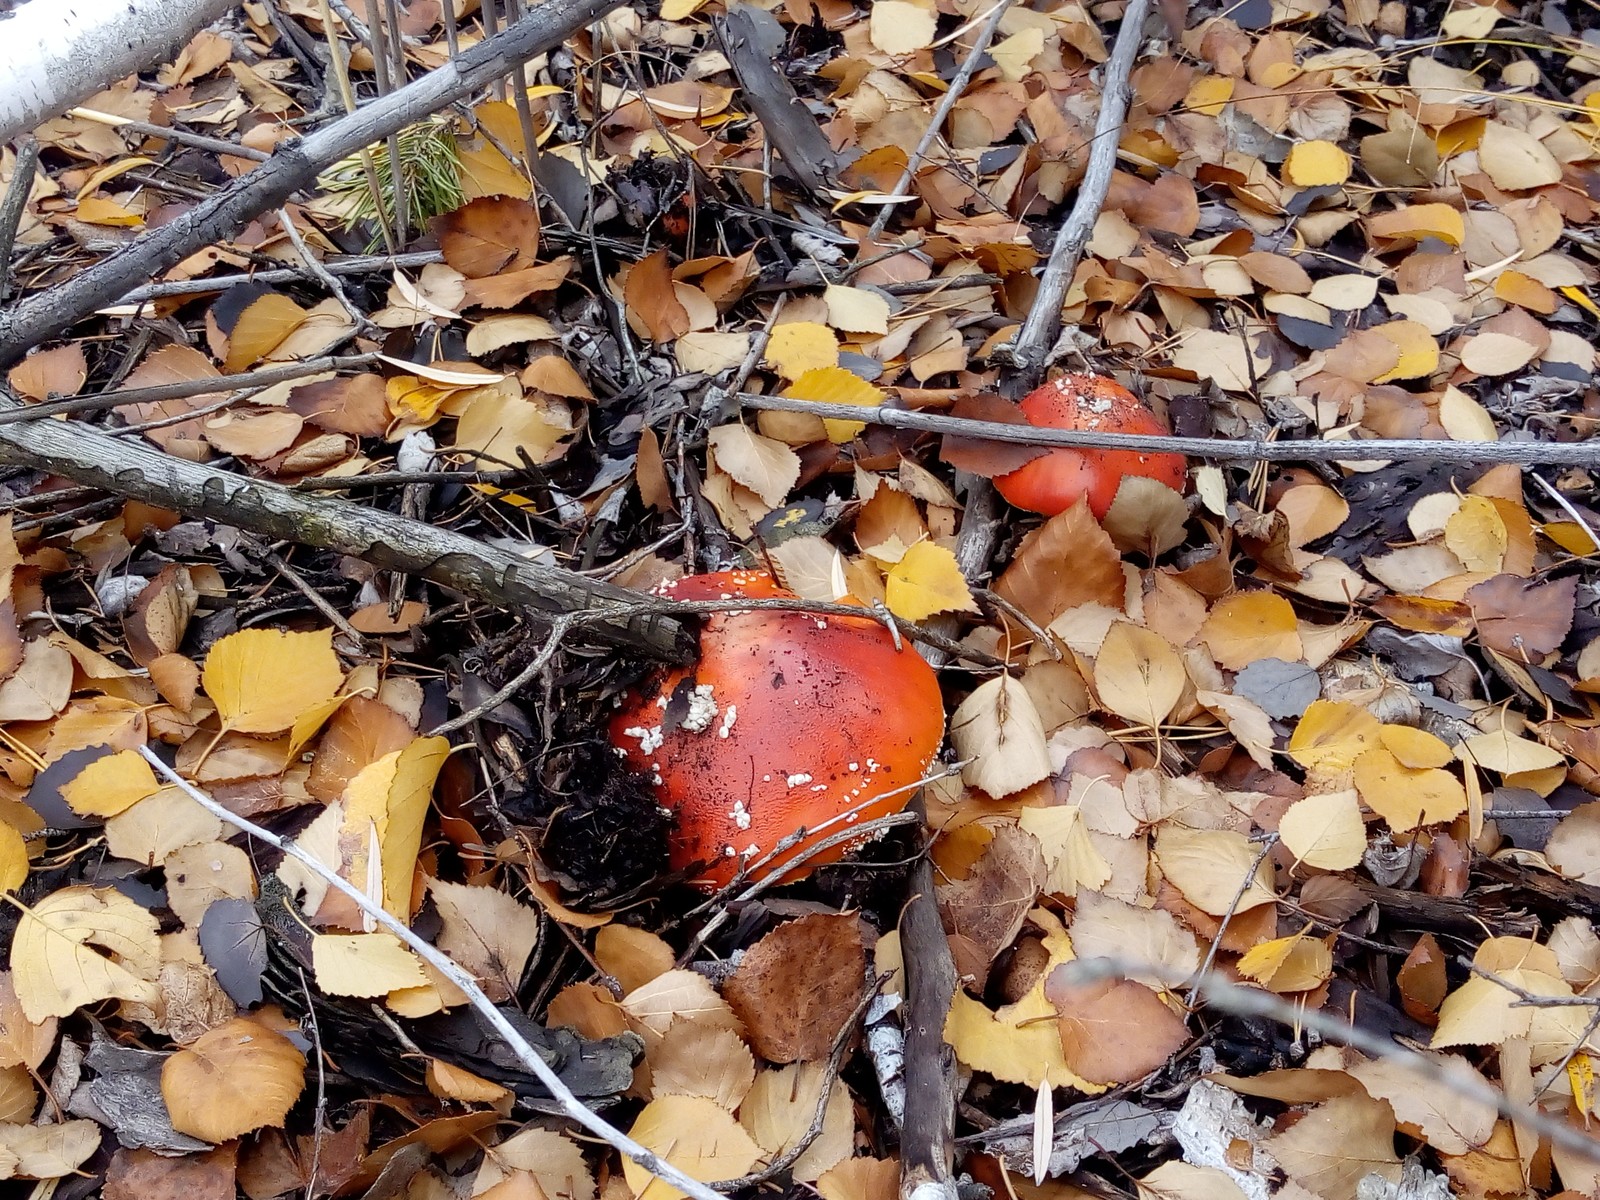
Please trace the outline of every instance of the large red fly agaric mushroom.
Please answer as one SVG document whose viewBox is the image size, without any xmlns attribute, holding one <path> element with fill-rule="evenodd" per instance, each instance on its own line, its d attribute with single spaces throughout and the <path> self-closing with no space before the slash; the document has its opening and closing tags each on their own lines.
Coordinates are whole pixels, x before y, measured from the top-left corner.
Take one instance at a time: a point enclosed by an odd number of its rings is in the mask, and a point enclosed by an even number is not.
<svg viewBox="0 0 1600 1200">
<path fill-rule="evenodd" d="M 853 848 L 845 843 L 807 857 L 816 842 L 905 807 L 942 740 L 944 713 L 935 673 L 909 645 L 897 650 L 890 632 L 874 619 L 759 610 L 714 613 L 704 621 L 697 664 L 665 672 L 628 695 L 610 725 L 611 740 L 632 767 L 652 779 L 659 802 L 676 817 L 670 841 L 671 863 L 705 888 L 728 884 L 744 862 L 754 864 L 803 827 L 807 836 L 756 868 L 761 877 L 803 857 L 786 876 L 793 880 Z M 731 571 L 683 578 L 659 590 L 670 599 L 795 598 L 763 571 Z"/>
<path fill-rule="evenodd" d="M 1145 476 L 1182 491 L 1187 467 L 1185 457 L 1175 454 L 1059 447 L 992 481 L 1002 496 L 1014 506 L 1054 517 L 1086 496 L 1096 518 L 1104 519 L 1125 476 Z M 1020 404 L 1021 413 L 1036 427 L 1166 436 L 1172 432 L 1165 422 L 1120 384 L 1101 376 L 1066 374 L 1032 392 Z"/>
</svg>

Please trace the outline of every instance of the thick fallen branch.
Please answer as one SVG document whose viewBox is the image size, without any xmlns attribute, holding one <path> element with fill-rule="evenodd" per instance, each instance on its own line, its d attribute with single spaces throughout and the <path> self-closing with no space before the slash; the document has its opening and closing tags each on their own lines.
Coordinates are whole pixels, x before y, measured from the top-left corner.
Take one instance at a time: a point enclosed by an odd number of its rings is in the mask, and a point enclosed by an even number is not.
<svg viewBox="0 0 1600 1200">
<path fill-rule="evenodd" d="M 1149 0 L 1130 0 L 1124 11 L 1111 55 L 1104 68 L 1099 109 L 1085 172 L 1071 211 L 1056 236 L 1050 257 L 1040 277 L 1038 289 L 1019 334 L 1008 348 L 1001 349 L 1016 372 L 1015 383 L 1025 391 L 1038 384 L 1048 364 L 1048 356 L 1060 329 L 1062 305 L 1076 267 L 1108 195 L 1131 95 L 1130 77 L 1143 37 L 1143 27 L 1150 8 Z"/>
<path fill-rule="evenodd" d="M 1206 460 L 1248 462 L 1428 462 L 1600 467 L 1600 440 L 1566 443 L 1535 441 L 1453 441 L 1412 439 L 1291 440 L 1231 439 L 1122 434 L 1034 427 L 1030 425 L 980 421 L 917 410 L 824 403 L 742 392 L 737 398 L 745 408 L 808 413 L 822 418 L 858 421 L 904 429 L 1031 446 L 1068 447 L 1179 454 Z"/>
<path fill-rule="evenodd" d="M 0 78 L 7 82 L 0 94 L 0 142 L 29 130 L 125 76 L 170 58 L 199 31 L 232 7 L 232 0 L 78 0 L 74 3 L 25 3 L 0 25 Z"/>
<path fill-rule="evenodd" d="M 616 615 L 584 623 L 600 640 L 658 657 L 683 661 L 692 646 L 681 622 L 640 606 L 640 595 L 560 569 L 539 564 L 453 531 L 342 500 L 316 496 L 169 456 L 135 441 L 115 438 L 84 425 L 44 420 L 0 426 L 0 462 L 48 471 L 86 485 L 195 517 L 204 517 L 277 540 L 286 540 L 360 558 L 382 569 L 404 571 L 501 607 L 524 609 L 548 622 L 566 613 L 616 608 Z"/>
<path fill-rule="evenodd" d="M 53 337 L 189 255 L 227 237 L 263 211 L 283 204 L 327 167 L 507 74 L 513 66 L 559 46 L 573 31 L 614 9 L 621 0 L 546 0 L 520 20 L 418 80 L 297 141 L 280 146 L 269 160 L 194 208 L 63 283 L 36 294 L 0 316 L 0 366 L 14 361 L 34 346 Z"/>
</svg>

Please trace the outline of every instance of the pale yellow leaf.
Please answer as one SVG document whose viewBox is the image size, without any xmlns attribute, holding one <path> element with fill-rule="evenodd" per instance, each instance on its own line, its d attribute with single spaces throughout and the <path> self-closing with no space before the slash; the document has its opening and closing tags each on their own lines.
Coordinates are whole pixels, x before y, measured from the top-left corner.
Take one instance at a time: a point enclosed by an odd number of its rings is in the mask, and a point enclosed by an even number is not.
<svg viewBox="0 0 1600 1200">
<path fill-rule="evenodd" d="M 799 456 L 787 445 L 755 432 L 740 422 L 713 428 L 707 436 L 718 466 L 736 482 L 750 489 L 771 508 L 782 504 L 799 478 L 801 467 Z"/>
<path fill-rule="evenodd" d="M 692 1178 L 706 1182 L 742 1177 L 762 1158 L 761 1148 L 726 1109 L 703 1097 L 668 1095 L 652 1100 L 637 1116 L 629 1132 L 631 1137 Z M 684 1192 L 660 1180 L 626 1157 L 623 1162 L 624 1176 L 636 1200 L 677 1200 Z"/>
<path fill-rule="evenodd" d="M 1275 901 L 1270 863 L 1260 857 L 1258 850 L 1243 834 L 1230 830 L 1191 829 L 1165 822 L 1158 830 L 1154 850 L 1163 874 L 1191 904 L 1211 915 L 1220 916 L 1229 911 L 1243 912 Z"/>
<path fill-rule="evenodd" d="M 907 549 L 885 576 L 886 605 L 897 616 L 916 623 L 941 612 L 978 612 L 978 607 L 953 552 L 931 541 L 921 541 Z"/>
<path fill-rule="evenodd" d="M 1323 870 L 1345 870 L 1358 865 L 1367 846 L 1366 834 L 1355 792 L 1349 789 L 1338 792 L 1310 795 L 1290 805 L 1279 821 L 1280 840 L 1300 863 Z"/>
<path fill-rule="evenodd" d="M 317 934 L 312 939 L 313 966 L 318 987 L 327 994 L 372 997 L 407 988 L 424 986 L 426 979 L 420 960 L 393 935 L 384 931 L 349 935 Z"/>
<path fill-rule="evenodd" d="M 835 329 L 849 333 L 888 334 L 889 301 L 880 293 L 860 288 L 831 284 L 825 289 L 824 300 L 828 314 L 828 323 Z"/>
<path fill-rule="evenodd" d="M 1029 694 L 1019 682 L 1004 673 L 980 685 L 961 703 L 950 720 L 950 739 L 956 758 L 964 761 L 963 778 L 967 784 L 997 798 L 1009 795 L 1044 779 L 1050 772 L 1050 760 L 1041 719 Z"/>
<path fill-rule="evenodd" d="M 343 680 L 343 672 L 331 645 L 332 629 L 301 633 L 262 628 L 241 631 L 221 639 L 209 650 L 201 677 L 206 692 L 216 707 L 224 729 L 245 733 L 270 733 L 288 729 L 303 711 L 333 697 Z"/>
<path fill-rule="evenodd" d="M 23 913 L 13 941 L 10 960 L 14 986 L 24 1014 L 34 1023 L 70 1014 L 77 1008 L 114 997 L 145 1004 L 159 1003 L 161 992 L 155 980 L 161 966 L 157 918 L 133 901 L 115 890 L 74 886 L 57 890 Z"/>
<path fill-rule="evenodd" d="M 1183 693 L 1187 676 L 1181 657 L 1168 641 L 1152 631 L 1120 620 L 1110 627 L 1095 659 L 1094 684 L 1102 704 L 1111 712 L 1144 726 L 1155 727 L 1165 720 Z"/>
</svg>

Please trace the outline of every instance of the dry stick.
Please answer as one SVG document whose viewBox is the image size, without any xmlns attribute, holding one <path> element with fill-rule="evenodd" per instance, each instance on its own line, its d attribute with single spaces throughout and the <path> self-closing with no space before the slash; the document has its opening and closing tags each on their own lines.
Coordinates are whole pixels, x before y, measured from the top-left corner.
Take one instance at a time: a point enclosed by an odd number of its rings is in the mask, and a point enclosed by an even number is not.
<svg viewBox="0 0 1600 1200">
<path fill-rule="evenodd" d="M 173 221 L 55 287 L 0 313 L 0 366 L 5 365 L 193 253 L 230 234 L 262 212 L 285 202 L 297 191 L 313 182 L 319 171 L 504 75 L 512 65 L 558 47 L 573 31 L 614 9 L 620 0 L 544 0 L 518 22 L 419 79 L 296 142 L 279 146 L 270 159 Z"/>
<path fill-rule="evenodd" d="M 1544 1136 L 1591 1161 L 1600 1160 L 1600 1143 L 1563 1122 L 1510 1100 L 1502 1091 L 1465 1074 L 1442 1075 L 1437 1060 L 1318 1011 L 1288 1003 L 1272 993 L 1232 983 L 1215 976 L 1192 984 L 1207 1005 L 1236 1016 L 1257 1017 L 1313 1032 L 1323 1039 L 1351 1047 L 1373 1058 L 1394 1062 L 1430 1080 L 1443 1079 L 1448 1090 L 1461 1097 L 1492 1107 L 1503 1117 L 1527 1124 Z M 1133 975 L 1156 975 L 1168 989 L 1177 990 L 1188 982 L 1163 964 L 1131 957 L 1100 956 L 1076 959 L 1059 968 L 1070 987 Z"/>
<path fill-rule="evenodd" d="M 102 411 L 134 404 L 159 402 L 220 393 L 246 387 L 261 389 L 266 385 L 369 364 L 378 360 L 378 354 L 373 353 L 343 356 L 326 356 L 247 373 L 224 375 L 50 401 L 19 408 L 0 406 L 0 427 L 65 414 Z"/>
<path fill-rule="evenodd" d="M 280 485 L 177 459 L 136 442 L 121 440 L 81 423 L 42 421 L 0 428 L 0 462 L 45 470 L 107 492 L 258 533 L 274 541 L 285 540 L 360 558 L 379 568 L 413 574 L 503 608 L 526 608 L 529 616 L 545 625 L 565 613 L 591 609 L 595 621 L 585 623 L 603 641 L 673 661 L 686 661 L 694 642 L 678 619 L 652 610 L 639 594 L 527 559 L 454 531 L 336 498 L 305 494 Z"/>
<path fill-rule="evenodd" d="M 366 313 L 352 302 L 339 280 L 326 270 L 319 259 L 313 254 L 286 208 L 280 207 L 275 212 L 280 225 L 295 250 L 307 273 L 324 286 L 345 310 L 362 334 L 374 336 L 380 343 L 385 335 L 368 317 Z"/>
<path fill-rule="evenodd" d="M 119 305 L 139 304 L 154 299 L 209 293 L 252 283 L 274 283 L 293 282 L 303 279 L 303 272 L 295 268 L 272 268 L 254 272 L 226 274 L 197 279 L 160 282 L 133 289 L 120 299 Z M 385 269 L 400 269 L 423 266 L 443 261 L 443 253 L 433 250 L 381 255 L 353 255 L 322 261 L 323 268 L 332 276 L 362 275 Z"/>
<path fill-rule="evenodd" d="M 1028 314 L 1016 339 L 1001 351 L 1030 388 L 1039 382 L 1060 327 L 1062 305 L 1069 285 L 1108 194 L 1116 162 L 1121 131 L 1131 98 L 1129 79 L 1143 36 L 1143 28 L 1150 6 L 1149 0 L 1128 0 L 1109 61 L 1105 64 L 1099 109 L 1086 169 L 1071 211 L 1057 235 Z"/>
<path fill-rule="evenodd" d="M 905 1200 L 955 1200 L 954 1163 L 954 1119 L 958 1088 L 953 1052 L 942 1035 L 957 983 L 957 974 L 938 910 L 932 859 L 926 851 L 918 857 L 909 882 L 909 896 L 899 919 L 906 991 L 902 1015 L 904 1038 L 900 1195 Z M 997 496 L 987 480 L 971 478 L 955 552 L 958 566 L 967 580 L 978 580 L 988 569 L 998 531 Z M 924 647 L 923 656 L 935 670 L 945 665 L 952 655 L 936 647 Z M 920 792 L 912 805 L 926 827 L 926 804 Z M 941 623 L 948 628 L 954 624 L 947 618 Z"/>
<path fill-rule="evenodd" d="M 955 105 L 968 86 L 979 62 L 995 35 L 1013 0 L 998 0 L 996 6 L 977 33 L 974 41 L 915 148 L 911 152 L 906 165 L 889 195 L 894 198 L 904 195 L 931 145 L 938 137 Z M 866 241 L 870 245 L 875 244 L 885 228 L 893 211 L 902 202 L 896 198 L 885 203 L 870 227 Z"/>
<path fill-rule="evenodd" d="M 144 745 L 139 752 L 161 777 L 220 820 L 294 859 L 356 904 L 361 911 L 400 940 L 465 994 L 472 1009 L 552 1096 L 562 1113 L 656 1176 L 699 1200 L 726 1200 L 704 1183 L 693 1179 L 623 1133 L 579 1101 L 573 1093 L 501 1011 L 487 997 L 472 976 L 401 921 L 376 904 L 361 891 L 297 845 L 232 812 L 178 774 Z"/>
<path fill-rule="evenodd" d="M 40 151 L 39 143 L 32 134 L 20 138 L 17 143 L 13 175 L 4 197 L 0 202 L 0 302 L 5 301 L 10 289 L 10 261 L 17 231 L 31 192 Z"/>
<path fill-rule="evenodd" d="M 266 152 L 240 144 L 196 134 L 177 128 L 165 127 L 88 108 L 76 107 L 68 111 L 67 115 L 120 130 L 130 131 L 191 147 L 259 162 L 266 162 L 271 156 Z"/>
<path fill-rule="evenodd" d="M 275 551 L 267 551 L 266 560 L 319 612 L 358 647 L 365 647 L 367 640 L 339 611 L 334 605 L 323 596 L 281 555 Z"/>
<path fill-rule="evenodd" d="M 845 419 L 917 431 L 1031 446 L 1081 448 L 1176 454 L 1209 460 L 1251 462 L 1292 462 L 1403 461 L 1600 467 L 1600 440 L 1571 443 L 1503 441 L 1440 441 L 1416 439 L 1293 440 L 1285 441 L 1132 435 L 1080 430 L 1038 428 L 1030 425 L 970 420 L 930 412 L 889 407 L 859 407 L 745 393 L 738 400 L 749 409 L 808 413 L 825 419 Z"/>
</svg>

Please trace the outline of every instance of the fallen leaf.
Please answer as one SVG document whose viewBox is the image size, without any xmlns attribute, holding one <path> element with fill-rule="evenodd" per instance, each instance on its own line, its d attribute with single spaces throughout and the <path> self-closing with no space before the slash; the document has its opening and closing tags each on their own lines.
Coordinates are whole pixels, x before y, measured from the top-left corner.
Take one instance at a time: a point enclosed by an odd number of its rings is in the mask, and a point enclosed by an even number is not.
<svg viewBox="0 0 1600 1200">
<path fill-rule="evenodd" d="M 1110 711 L 1142 726 L 1156 728 L 1165 720 L 1183 693 L 1187 678 L 1182 660 L 1170 643 L 1154 632 L 1119 620 L 1111 625 L 1095 659 L 1094 684 L 1102 704 Z"/>
<path fill-rule="evenodd" d="M 1046 996 L 1060 1013 L 1059 1034 L 1067 1067 L 1091 1082 L 1105 1084 L 1133 1082 L 1162 1067 L 1190 1036 L 1185 1022 L 1164 1003 L 1156 992 L 1143 984 L 1125 979 L 1107 979 L 1085 984 L 1070 984 L 1062 977 L 1063 969 L 1057 968 L 1046 983 Z"/>
<path fill-rule="evenodd" d="M 668 1095 L 656 1098 L 643 1108 L 628 1131 L 632 1138 L 692 1178 L 705 1183 L 742 1177 L 761 1159 L 761 1148 L 727 1110 L 704 1097 Z M 624 1177 L 636 1200 L 676 1200 L 685 1193 L 655 1177 L 627 1157 L 623 1162 Z"/>
<path fill-rule="evenodd" d="M 266 1126 L 281 1126 L 304 1086 L 305 1058 L 288 1038 L 255 1021 L 237 1017 L 205 1032 L 194 1042 L 176 1052 L 163 1064 L 161 1075 L 162 1093 L 175 1130 L 211 1142 L 222 1142 Z"/>
<path fill-rule="evenodd" d="M 977 604 L 952 550 L 930 541 L 921 541 L 909 547 L 885 576 L 886 602 L 891 612 L 907 621 L 919 622 L 939 612 L 978 612 Z"/>
<path fill-rule="evenodd" d="M 978 686 L 959 706 L 950 720 L 950 742 L 957 758 L 966 761 L 961 773 L 965 783 L 997 798 L 1007 796 L 1042 780 L 1051 772 L 1042 722 L 1030 696 L 1020 683 L 1004 673 Z"/>
<path fill-rule="evenodd" d="M 723 987 L 723 994 L 744 1026 L 752 1048 L 770 1063 L 826 1060 L 836 1037 L 853 1014 L 865 983 L 866 958 L 859 919 L 852 915 L 815 914 L 782 924 L 749 948 Z"/>
<path fill-rule="evenodd" d="M 10 961 L 13 985 L 25 1016 L 34 1023 L 69 1015 L 77 1009 L 112 997 L 144 1004 L 156 1004 L 162 995 L 155 981 L 161 967 L 156 917 L 116 890 L 73 886 L 57 890 L 23 913 L 12 943 Z"/>
<path fill-rule="evenodd" d="M 243 733 L 273 733 L 289 728 L 301 712 L 334 696 L 343 681 L 343 672 L 331 646 L 332 629 L 300 633 L 265 628 L 244 630 L 223 638 L 212 646 L 203 665 L 202 684 L 217 709 L 223 729 Z"/>
</svg>

